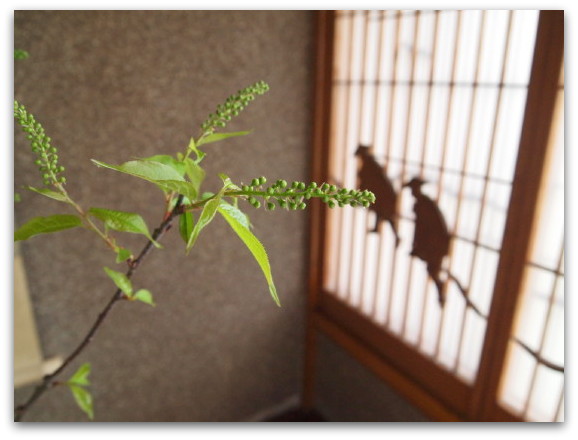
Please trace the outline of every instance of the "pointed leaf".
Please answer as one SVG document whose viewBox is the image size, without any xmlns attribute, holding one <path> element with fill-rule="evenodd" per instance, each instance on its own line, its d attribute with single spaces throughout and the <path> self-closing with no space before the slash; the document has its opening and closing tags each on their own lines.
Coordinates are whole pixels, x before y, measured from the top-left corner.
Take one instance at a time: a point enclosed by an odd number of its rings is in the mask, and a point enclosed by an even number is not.
<svg viewBox="0 0 578 440">
<path fill-rule="evenodd" d="M 152 295 L 150 291 L 146 289 L 139 289 L 134 295 L 131 299 L 141 301 L 154 307 L 155 305 Z"/>
<path fill-rule="evenodd" d="M 37 188 L 30 186 L 25 187 L 29 190 L 45 196 L 62 202 L 69 203 L 67 198 L 61 193 L 45 188 Z"/>
<path fill-rule="evenodd" d="M 191 236 L 194 224 L 193 214 L 190 212 L 184 212 L 179 218 L 179 231 L 181 236 L 185 243 L 188 243 L 190 236 Z"/>
<path fill-rule="evenodd" d="M 71 391 L 77 404 L 83 412 L 85 412 L 91 420 L 94 418 L 93 405 L 93 400 L 92 396 L 90 392 L 84 388 L 80 386 L 72 384 L 68 384 Z"/>
<path fill-rule="evenodd" d="M 177 171 L 170 166 L 150 160 L 135 160 L 126 162 L 120 165 L 112 165 L 92 159 L 93 162 L 98 166 L 107 168 L 138 177 L 150 181 L 154 183 L 160 180 L 171 180 L 184 181 L 183 176 Z"/>
<path fill-rule="evenodd" d="M 132 257 L 132 254 L 128 249 L 120 247 L 118 247 L 114 250 L 117 254 L 116 263 L 120 263 L 127 260 Z"/>
<path fill-rule="evenodd" d="M 206 155 L 206 153 L 198 149 L 194 138 L 191 138 L 188 147 L 189 151 L 190 150 L 195 154 L 196 158 L 195 163 L 200 163 Z"/>
<path fill-rule="evenodd" d="M 129 297 L 131 297 L 133 292 L 132 284 L 129 278 L 125 274 L 108 268 L 109 267 L 104 267 L 104 270 L 107 274 L 113 281 L 118 288 Z"/>
<path fill-rule="evenodd" d="M 74 215 L 53 215 L 51 216 L 34 218 L 22 226 L 16 231 L 14 233 L 14 241 L 25 240 L 36 235 L 50 233 L 81 226 L 81 221 L 79 217 Z"/>
<path fill-rule="evenodd" d="M 197 222 L 194 226 L 186 246 L 186 254 L 188 254 L 195 243 L 202 229 L 208 225 L 212 220 L 216 213 L 223 195 L 225 191 L 229 188 L 230 180 L 226 179 L 222 188 L 217 194 L 213 195 L 209 193 L 203 194 L 203 200 L 208 200 L 205 204 Z"/>
<path fill-rule="evenodd" d="M 204 179 L 206 174 L 203 168 L 196 163 L 191 158 L 187 158 L 184 160 L 185 168 L 185 172 L 190 181 L 190 183 L 195 189 L 197 194 L 199 193 L 201 185 Z"/>
<path fill-rule="evenodd" d="M 85 363 L 80 366 L 74 374 L 70 378 L 67 382 L 68 384 L 83 385 L 90 385 L 88 377 L 91 371 L 91 363 Z"/>
<path fill-rule="evenodd" d="M 100 208 L 90 208 L 88 212 L 93 216 L 104 222 L 105 226 L 109 228 L 117 231 L 142 234 L 146 236 L 157 248 L 162 246 L 155 241 L 154 241 L 144 220 L 139 214 L 121 211 L 112 210 Z"/>
<path fill-rule="evenodd" d="M 218 193 L 214 198 L 205 203 L 205 204 L 197 222 L 195 224 L 188 239 L 186 247 L 186 253 L 188 254 L 194 245 L 201 231 L 212 221 L 214 217 L 220 202 L 221 197 L 221 193 Z"/>
<path fill-rule="evenodd" d="M 218 211 L 225 219 L 247 247 L 254 257 L 259 265 L 268 283 L 270 294 L 279 307 L 280 303 L 272 277 L 270 265 L 266 251 L 260 241 L 255 237 L 251 231 L 234 216 L 230 215 L 230 210 L 219 207 Z"/>
<path fill-rule="evenodd" d="M 201 138 L 197 144 L 197 147 L 206 144 L 220 141 L 228 138 L 242 136 L 247 135 L 251 133 L 251 131 L 239 131 L 241 132 L 218 133 L 213 133 Z"/>
<path fill-rule="evenodd" d="M 183 195 L 190 199 L 195 200 L 197 197 L 198 191 L 196 187 L 193 183 L 185 181 L 169 180 L 160 180 L 154 182 L 159 188 L 166 192 L 175 192 Z"/>
<path fill-rule="evenodd" d="M 168 155 L 157 155 L 141 159 L 143 160 L 161 163 L 168 166 L 172 168 L 176 171 L 182 176 L 185 174 L 186 168 L 185 164 L 183 162 L 176 159 L 172 156 Z"/>
<path fill-rule="evenodd" d="M 92 159 L 97 166 L 108 168 L 146 180 L 156 185 L 165 192 L 170 192 L 175 191 L 184 195 L 195 200 L 197 192 L 195 186 L 185 180 L 182 174 L 171 166 L 150 160 L 136 160 L 127 162 L 121 165 L 112 165 Z"/>
<path fill-rule="evenodd" d="M 243 226 L 248 229 L 251 227 L 250 221 L 248 216 L 235 206 L 232 205 L 221 199 L 221 203 L 218 210 L 222 210 L 226 212 Z"/>
</svg>

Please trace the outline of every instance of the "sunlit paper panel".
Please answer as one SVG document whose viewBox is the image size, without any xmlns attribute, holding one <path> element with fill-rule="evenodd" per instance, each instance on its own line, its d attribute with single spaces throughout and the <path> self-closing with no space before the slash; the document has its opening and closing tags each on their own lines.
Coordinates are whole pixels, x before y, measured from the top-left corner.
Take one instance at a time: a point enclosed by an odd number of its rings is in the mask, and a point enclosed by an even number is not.
<svg viewBox="0 0 578 440">
<path fill-rule="evenodd" d="M 328 211 L 328 260 L 325 284 L 327 289 L 443 366 L 469 382 L 475 379 L 486 326 L 485 320 L 466 307 L 464 298 L 454 282 L 448 282 L 446 306 L 440 309 L 436 287 L 428 278 L 425 263 L 409 256 L 413 234 L 413 196 L 402 184 L 420 174 L 427 182 L 422 192 L 438 203 L 453 234 L 452 254 L 446 260 L 447 267 L 467 287 L 470 298 L 485 314 L 489 311 L 523 116 L 537 15 L 534 11 L 422 11 L 348 11 L 337 18 L 337 55 L 332 116 L 331 177 L 336 184 L 357 186 L 357 165 L 354 153 L 360 143 L 367 144 L 398 192 L 400 245 L 396 250 L 390 224 L 382 223 L 379 234 L 367 232 L 374 227 L 375 213 L 350 208 Z M 517 33 L 527 32 L 529 42 Z"/>
</svg>

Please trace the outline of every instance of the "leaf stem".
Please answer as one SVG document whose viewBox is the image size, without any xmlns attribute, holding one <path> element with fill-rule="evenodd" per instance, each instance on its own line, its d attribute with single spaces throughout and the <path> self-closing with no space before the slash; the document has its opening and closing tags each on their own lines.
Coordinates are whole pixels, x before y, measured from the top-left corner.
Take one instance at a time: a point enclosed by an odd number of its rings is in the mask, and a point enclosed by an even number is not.
<svg viewBox="0 0 578 440">
<path fill-rule="evenodd" d="M 20 405 L 15 408 L 15 421 L 20 421 L 31 406 L 50 388 L 56 383 L 53 379 L 61 373 L 86 347 L 90 343 L 112 309 L 115 304 L 120 300 L 124 298 L 123 292 L 119 289 L 117 289 L 100 313 L 90 329 L 80 343 L 64 361 L 60 367 L 51 374 L 44 376 L 41 384 L 37 386 L 31 396 L 24 404 Z M 174 218 L 179 214 L 183 196 L 180 195 L 175 206 L 168 217 L 164 219 L 158 227 L 154 231 L 152 235 L 153 240 L 157 240 L 166 232 L 170 229 Z M 126 273 L 127 278 L 130 278 L 153 247 L 153 242 L 149 240 L 135 259 L 131 263 Z"/>
</svg>

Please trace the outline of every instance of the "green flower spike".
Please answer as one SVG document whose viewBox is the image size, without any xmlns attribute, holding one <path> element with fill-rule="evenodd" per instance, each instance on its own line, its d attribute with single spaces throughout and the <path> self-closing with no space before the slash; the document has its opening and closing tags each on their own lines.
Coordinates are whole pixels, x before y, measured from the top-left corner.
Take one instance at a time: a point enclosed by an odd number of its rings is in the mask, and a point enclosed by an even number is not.
<svg viewBox="0 0 578 440">
<path fill-rule="evenodd" d="M 39 158 L 34 162 L 38 167 L 44 183 L 47 186 L 52 184 L 58 186 L 63 184 L 67 181 L 64 176 L 60 176 L 63 172 L 65 168 L 58 164 L 58 160 L 57 149 L 51 145 L 51 141 L 50 137 L 46 136 L 44 129 L 41 124 L 37 122 L 32 114 L 28 112 L 24 106 L 15 101 L 14 104 L 14 116 L 18 123 L 26 134 L 33 151 Z"/>
<path fill-rule="evenodd" d="M 289 210 L 302 210 L 306 208 L 306 202 L 312 198 L 319 198 L 331 208 L 338 206 L 342 207 L 348 205 L 354 207 L 368 207 L 375 202 L 375 196 L 371 191 L 365 190 L 361 191 L 357 190 L 341 189 L 326 183 L 318 185 L 314 182 L 307 184 L 303 182 L 295 181 L 289 185 L 285 180 L 277 180 L 274 184 L 264 188 L 266 181 L 265 177 L 259 177 L 252 180 L 250 185 L 242 185 L 240 190 L 231 191 L 224 194 L 230 196 L 246 196 L 247 200 L 253 207 L 258 208 L 262 205 L 257 198 L 263 198 L 265 209 L 274 210 L 276 200 L 278 207 Z"/>
<path fill-rule="evenodd" d="M 209 115 L 208 119 L 200 126 L 204 134 L 208 134 L 212 133 L 218 128 L 224 128 L 226 125 L 233 117 L 238 115 L 249 103 L 255 99 L 255 95 L 262 95 L 269 90 L 268 84 L 263 81 L 259 81 L 251 86 L 245 88 L 241 90 L 236 94 L 228 97 L 225 103 L 217 106 L 215 113 Z"/>
</svg>

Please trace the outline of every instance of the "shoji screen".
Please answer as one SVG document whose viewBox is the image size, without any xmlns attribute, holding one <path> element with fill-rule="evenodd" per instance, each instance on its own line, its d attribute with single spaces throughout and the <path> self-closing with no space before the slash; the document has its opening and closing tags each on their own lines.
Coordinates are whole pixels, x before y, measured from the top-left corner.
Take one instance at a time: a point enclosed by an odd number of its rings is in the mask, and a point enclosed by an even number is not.
<svg viewBox="0 0 578 440">
<path fill-rule="evenodd" d="M 491 299 L 520 133 L 537 21 L 538 11 L 473 11 L 409 12 L 360 11 L 339 13 L 336 30 L 338 42 L 334 86 L 339 111 L 335 112 L 331 178 L 342 185 L 358 186 L 355 152 L 359 144 L 368 145 L 398 193 L 400 245 L 396 248 L 391 228 L 383 223 L 378 233 L 367 233 L 375 222 L 374 213 L 357 209 L 332 210 L 329 220 L 332 232 L 325 285 L 327 289 L 443 366 L 468 381 L 475 378 L 485 327 L 485 319 Z M 402 185 L 416 175 L 426 180 L 423 192 L 437 202 L 452 235 L 450 252 L 446 260 L 446 266 L 468 291 L 470 300 L 482 313 L 481 317 L 468 307 L 455 282 L 448 282 L 446 305 L 440 308 L 435 286 L 428 278 L 424 263 L 409 256 L 413 237 L 413 196 Z"/>
<path fill-rule="evenodd" d="M 335 322 L 339 321 L 353 334 L 426 389 L 428 395 L 441 395 L 442 404 L 463 415 L 476 413 L 472 391 L 478 377 L 511 198 L 533 64 L 540 11 L 338 11 L 333 16 L 332 56 L 326 175 L 329 182 L 349 187 L 364 187 L 364 178 L 358 174 L 363 160 L 356 153 L 360 145 L 366 145 L 396 194 L 393 225 L 378 217 L 374 211 L 348 207 L 324 213 L 320 308 Z M 542 222 L 537 229 L 534 249 L 527 263 L 525 286 L 532 285 L 518 315 L 516 332 L 511 338 L 509 370 L 505 371 L 500 400 L 503 406 L 528 419 L 541 419 L 534 405 L 543 387 L 558 387 L 549 419 L 561 419 L 563 374 L 546 366 L 561 361 L 563 342 L 559 337 L 563 324 L 563 227 L 562 215 L 548 223 Z M 437 205 L 447 225 L 450 243 L 439 274 L 445 294 L 445 304 L 440 305 L 437 288 L 423 261 L 411 255 L 416 221 L 412 191 L 404 185 L 415 177 L 425 181 L 420 190 Z M 550 173 L 543 207 L 563 210 L 563 180 L 557 168 Z M 563 162 L 563 137 L 560 133 L 549 165 L 556 168 Z M 519 363 L 531 364 L 527 378 L 508 379 Z M 533 321 L 539 313 L 540 326 Z"/>
</svg>

